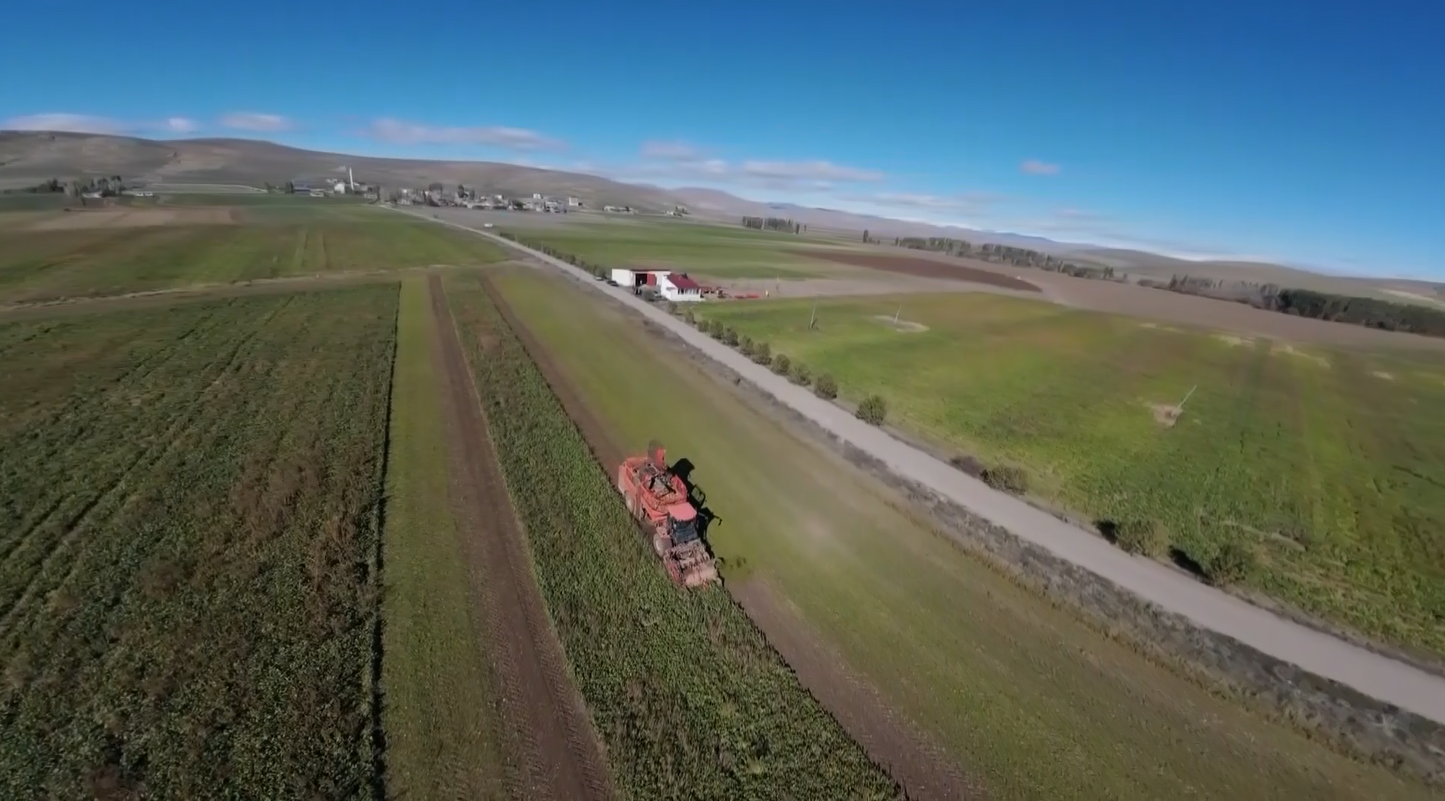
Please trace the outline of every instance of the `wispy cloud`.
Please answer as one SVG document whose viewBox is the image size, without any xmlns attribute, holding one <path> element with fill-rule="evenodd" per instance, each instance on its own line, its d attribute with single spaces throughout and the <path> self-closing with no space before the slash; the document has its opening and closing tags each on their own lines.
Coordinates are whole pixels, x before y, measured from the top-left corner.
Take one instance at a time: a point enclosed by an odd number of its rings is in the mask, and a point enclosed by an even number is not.
<svg viewBox="0 0 1445 801">
<path fill-rule="evenodd" d="M 4 122 L 3 127 L 12 130 L 35 131 L 49 131 L 104 134 L 118 134 L 134 128 L 119 120 L 98 116 L 64 113 L 40 113 L 9 118 Z"/>
<path fill-rule="evenodd" d="M 552 151 L 566 149 L 566 143 L 533 130 L 501 126 L 430 126 L 388 118 L 374 120 L 365 133 L 370 137 L 393 144 L 483 145 L 513 151 Z"/>
<path fill-rule="evenodd" d="M 991 204 L 1001 200 L 1000 196 L 990 193 L 969 193 L 950 195 L 941 195 L 895 192 L 881 192 L 868 195 L 845 195 L 844 199 L 900 208 L 963 211 L 978 213 L 982 212 Z"/>
<path fill-rule="evenodd" d="M 1062 169 L 1059 165 L 1046 162 L 1036 159 L 1026 159 L 1021 164 L 1019 169 L 1026 174 L 1044 176 L 1050 176 L 1058 174 Z"/>
<path fill-rule="evenodd" d="M 640 152 L 641 158 L 671 161 L 697 161 L 705 158 L 704 152 L 695 146 L 682 142 L 674 141 L 650 140 L 643 143 Z"/>
<path fill-rule="evenodd" d="M 641 162 L 614 171 L 619 174 L 634 174 L 643 179 L 759 188 L 777 191 L 829 192 L 839 183 L 877 182 L 886 178 L 882 172 L 836 164 L 825 160 L 791 161 L 746 160 L 735 162 L 714 156 L 705 148 L 685 142 L 664 140 L 650 140 L 643 143 L 639 152 Z"/>
<path fill-rule="evenodd" d="M 30 131 L 48 131 L 113 135 L 154 133 L 185 134 L 194 132 L 200 127 L 193 119 L 178 116 L 155 120 L 126 120 L 102 116 L 67 113 L 43 113 L 9 118 L 0 124 L 0 128 Z"/>
<path fill-rule="evenodd" d="M 288 118 L 274 114 L 251 112 L 231 112 L 221 116 L 219 122 L 221 126 L 232 129 L 256 132 L 279 132 L 288 130 L 292 127 L 292 123 Z"/>
<path fill-rule="evenodd" d="M 796 162 L 760 161 L 745 161 L 740 168 L 745 175 L 761 178 L 788 181 L 864 182 L 883 181 L 885 174 L 879 171 L 844 166 L 821 160 Z"/>
</svg>

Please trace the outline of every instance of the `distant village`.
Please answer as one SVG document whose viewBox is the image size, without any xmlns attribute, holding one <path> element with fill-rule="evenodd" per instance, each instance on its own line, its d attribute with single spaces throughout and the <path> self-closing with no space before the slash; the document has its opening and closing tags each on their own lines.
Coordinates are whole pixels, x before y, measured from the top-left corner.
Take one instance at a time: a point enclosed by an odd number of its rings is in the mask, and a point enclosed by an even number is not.
<svg viewBox="0 0 1445 801">
<path fill-rule="evenodd" d="M 443 184 L 434 182 L 424 189 L 406 187 L 391 189 L 382 197 L 382 187 L 363 182 L 357 182 L 349 169 L 346 178 L 331 179 L 314 184 L 306 182 L 288 182 L 284 192 L 320 197 L 328 195 L 356 194 L 370 200 L 395 204 L 440 207 L 457 207 L 480 210 L 505 210 L 563 214 L 589 208 L 584 200 L 574 196 L 556 197 L 533 191 L 529 197 L 492 194 L 460 184 L 448 191 Z M 629 205 L 603 205 L 600 210 L 607 213 L 638 214 L 638 210 Z M 664 212 L 667 216 L 682 217 L 689 216 L 689 211 L 683 206 L 677 205 Z"/>
</svg>

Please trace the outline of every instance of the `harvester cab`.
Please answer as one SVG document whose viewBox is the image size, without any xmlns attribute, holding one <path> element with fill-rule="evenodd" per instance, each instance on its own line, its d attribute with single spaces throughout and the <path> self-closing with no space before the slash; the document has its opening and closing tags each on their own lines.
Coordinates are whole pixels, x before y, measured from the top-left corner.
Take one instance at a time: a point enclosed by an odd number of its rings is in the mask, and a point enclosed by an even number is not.
<svg viewBox="0 0 1445 801">
<path fill-rule="evenodd" d="M 652 531 L 654 550 L 663 561 L 672 579 L 682 585 L 692 587 L 704 585 L 717 579 L 716 567 L 701 537 L 697 512 L 688 498 L 686 483 L 667 466 L 665 448 L 655 441 L 650 443 L 646 455 L 626 458 L 617 472 L 617 486 L 633 516 Z"/>
</svg>

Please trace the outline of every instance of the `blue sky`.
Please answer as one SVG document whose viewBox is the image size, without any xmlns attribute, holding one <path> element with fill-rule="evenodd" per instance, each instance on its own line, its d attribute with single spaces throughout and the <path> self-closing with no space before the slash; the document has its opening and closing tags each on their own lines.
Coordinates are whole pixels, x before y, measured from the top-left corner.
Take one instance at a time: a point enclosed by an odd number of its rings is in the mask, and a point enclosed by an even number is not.
<svg viewBox="0 0 1445 801">
<path fill-rule="evenodd" d="M 1338 271 L 1445 278 L 1445 3 L 1436 0 L 1156 2 L 977 4 L 904 0 L 877 6 L 782 0 L 766 4 L 624 3 L 382 3 L 369 0 L 203 4 L 165 0 L 16 3 L 0 35 L 0 126 L 82 128 L 155 136 L 252 136 L 303 146 L 378 155 L 508 160 L 670 185 L 713 186 L 753 199 L 780 200 L 1193 256 L 1265 258 Z"/>
</svg>

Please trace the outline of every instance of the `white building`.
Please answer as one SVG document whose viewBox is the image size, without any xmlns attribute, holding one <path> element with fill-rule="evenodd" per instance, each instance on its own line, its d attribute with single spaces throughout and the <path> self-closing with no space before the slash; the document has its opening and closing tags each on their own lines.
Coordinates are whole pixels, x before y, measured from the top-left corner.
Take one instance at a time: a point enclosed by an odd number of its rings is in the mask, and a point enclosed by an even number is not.
<svg viewBox="0 0 1445 801">
<path fill-rule="evenodd" d="M 569 207 L 578 208 L 583 207 L 583 201 L 576 197 L 568 197 L 566 202 Z"/>
<path fill-rule="evenodd" d="M 612 269 L 610 278 L 620 286 L 638 291 L 647 288 L 652 288 L 665 300 L 679 302 L 694 302 L 703 300 L 700 285 L 684 273 L 661 270 Z"/>
</svg>

